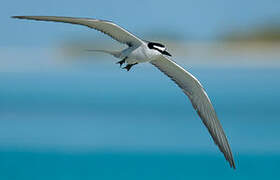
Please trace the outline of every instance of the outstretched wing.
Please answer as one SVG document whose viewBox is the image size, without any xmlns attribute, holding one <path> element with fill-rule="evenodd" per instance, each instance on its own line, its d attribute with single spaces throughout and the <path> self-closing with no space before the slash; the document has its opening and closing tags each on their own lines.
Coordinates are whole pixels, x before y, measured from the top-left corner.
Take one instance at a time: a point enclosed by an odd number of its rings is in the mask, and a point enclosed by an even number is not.
<svg viewBox="0 0 280 180">
<path fill-rule="evenodd" d="M 143 41 L 134 35 L 123 28 L 119 26 L 112 22 L 108 21 L 94 19 L 88 18 L 80 18 L 66 17 L 46 16 L 12 16 L 12 18 L 25 19 L 33 20 L 46 21 L 50 21 L 67 23 L 76 24 L 87 26 L 90 28 L 92 28 L 102 32 L 108 35 L 114 39 L 121 43 L 127 44 L 129 46 L 137 46 L 142 45 Z"/>
<path fill-rule="evenodd" d="M 226 136 L 220 123 L 218 119 L 215 111 L 208 96 L 200 83 L 193 75 L 188 72 L 171 60 L 170 61 L 167 57 L 161 56 L 159 59 L 151 61 L 151 65 L 152 64 L 169 77 L 177 84 L 190 99 L 194 108 L 195 109 L 210 133 L 215 143 L 219 148 L 224 155 L 226 159 L 229 163 L 231 167 L 235 169 L 235 165 L 231 150 Z"/>
</svg>

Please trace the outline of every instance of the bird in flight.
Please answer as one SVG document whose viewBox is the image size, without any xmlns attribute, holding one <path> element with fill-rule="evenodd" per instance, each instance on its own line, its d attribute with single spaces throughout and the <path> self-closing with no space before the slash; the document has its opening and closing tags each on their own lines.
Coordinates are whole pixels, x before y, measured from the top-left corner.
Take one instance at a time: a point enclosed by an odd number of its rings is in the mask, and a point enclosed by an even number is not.
<svg viewBox="0 0 280 180">
<path fill-rule="evenodd" d="M 25 19 L 43 21 L 50 21 L 76 24 L 86 26 L 102 32 L 119 42 L 127 45 L 128 47 L 121 51 L 95 50 L 108 53 L 121 60 L 117 62 L 121 67 L 124 63 L 126 66 L 124 67 L 128 72 L 135 64 L 149 62 L 174 81 L 182 90 L 184 94 L 188 96 L 194 108 L 202 120 L 205 126 L 206 126 L 214 141 L 224 155 L 225 159 L 229 162 L 230 166 L 235 169 L 235 165 L 232 153 L 226 136 L 217 116 L 213 106 L 209 98 L 201 84 L 194 76 L 169 58 L 171 55 L 167 50 L 165 46 L 159 43 L 142 40 L 118 25 L 110 21 L 87 18 L 59 17 L 55 16 L 12 16 L 12 18 Z"/>
</svg>

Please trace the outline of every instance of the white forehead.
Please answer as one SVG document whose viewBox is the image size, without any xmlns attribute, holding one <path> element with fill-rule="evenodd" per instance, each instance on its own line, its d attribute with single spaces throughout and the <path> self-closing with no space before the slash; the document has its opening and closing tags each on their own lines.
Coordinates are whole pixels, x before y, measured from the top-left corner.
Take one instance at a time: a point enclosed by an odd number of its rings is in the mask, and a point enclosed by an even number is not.
<svg viewBox="0 0 280 180">
<path fill-rule="evenodd" d="M 161 51 L 165 51 L 167 49 L 165 47 L 157 46 L 158 45 L 153 45 L 153 47 Z"/>
</svg>

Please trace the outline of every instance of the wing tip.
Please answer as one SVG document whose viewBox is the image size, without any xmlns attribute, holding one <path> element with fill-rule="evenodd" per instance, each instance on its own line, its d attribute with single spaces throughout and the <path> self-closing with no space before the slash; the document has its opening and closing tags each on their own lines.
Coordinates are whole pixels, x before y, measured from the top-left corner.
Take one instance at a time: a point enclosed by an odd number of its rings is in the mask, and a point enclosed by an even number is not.
<svg viewBox="0 0 280 180">
<path fill-rule="evenodd" d="M 234 168 L 232 169 L 236 170 L 236 167 L 233 156 L 231 152 L 230 150 L 230 152 L 227 156 L 224 152 L 221 153 L 223 153 L 225 158 L 228 162 L 231 168 Z"/>
<path fill-rule="evenodd" d="M 32 16 L 11 16 L 11 18 L 16 19 L 32 19 Z M 34 18 L 34 20 L 35 20 L 35 19 Z"/>
<path fill-rule="evenodd" d="M 232 167 L 235 171 L 236 169 L 235 163 L 233 159 L 233 158 L 229 160 L 228 159 L 231 169 Z"/>
<path fill-rule="evenodd" d="M 11 18 L 23 19 L 22 18 L 24 17 L 22 16 L 11 16 Z"/>
<path fill-rule="evenodd" d="M 34 18 L 37 16 L 11 16 L 11 18 L 18 19 L 33 19 L 36 20 Z"/>
<path fill-rule="evenodd" d="M 228 144 L 229 152 L 223 151 L 221 147 L 220 149 L 220 146 L 218 146 L 220 150 L 223 154 L 225 158 L 228 162 L 231 168 L 233 168 L 235 171 L 236 167 L 235 162 L 234 163 L 234 158 L 231 151 L 230 147 Z"/>
</svg>

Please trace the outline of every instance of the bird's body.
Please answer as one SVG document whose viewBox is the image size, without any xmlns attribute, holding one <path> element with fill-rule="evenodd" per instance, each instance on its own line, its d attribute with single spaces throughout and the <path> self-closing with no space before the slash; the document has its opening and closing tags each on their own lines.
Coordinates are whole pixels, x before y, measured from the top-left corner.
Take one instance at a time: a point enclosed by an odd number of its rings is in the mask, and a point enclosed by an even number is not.
<svg viewBox="0 0 280 180">
<path fill-rule="evenodd" d="M 161 54 L 160 52 L 149 49 L 146 42 L 143 42 L 146 44 L 143 44 L 137 47 L 132 46 L 127 48 L 122 51 L 121 51 L 119 59 L 127 58 L 126 60 L 127 64 L 131 64 L 140 63 L 149 62 L 158 58 Z"/>
<path fill-rule="evenodd" d="M 131 33 L 112 22 L 94 19 L 84 18 L 59 17 L 53 16 L 15 16 L 12 18 L 27 19 L 45 21 L 51 21 L 75 24 L 84 25 L 102 32 L 108 35 L 121 43 L 127 44 L 129 47 L 121 51 L 95 50 L 96 51 L 108 53 L 122 60 L 118 62 L 121 65 L 125 63 L 127 64 L 125 68 L 129 71 L 132 66 L 139 63 L 149 62 L 173 80 L 189 98 L 194 108 L 207 128 L 214 141 L 229 163 L 231 167 L 235 168 L 235 164 L 228 141 L 211 102 L 200 82 L 195 77 L 166 56 L 171 56 L 166 50 L 165 46 L 159 43 L 151 42 L 142 40 Z"/>
</svg>

